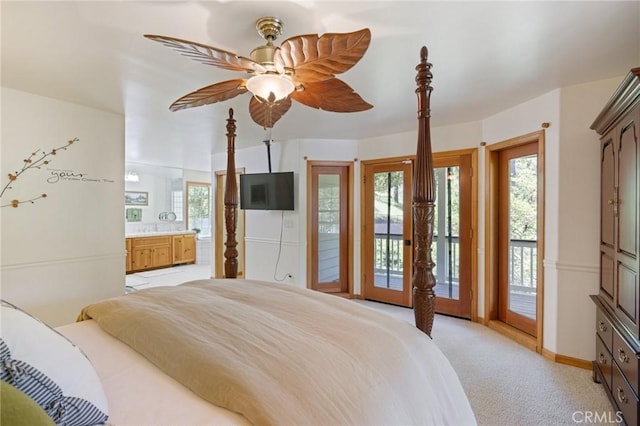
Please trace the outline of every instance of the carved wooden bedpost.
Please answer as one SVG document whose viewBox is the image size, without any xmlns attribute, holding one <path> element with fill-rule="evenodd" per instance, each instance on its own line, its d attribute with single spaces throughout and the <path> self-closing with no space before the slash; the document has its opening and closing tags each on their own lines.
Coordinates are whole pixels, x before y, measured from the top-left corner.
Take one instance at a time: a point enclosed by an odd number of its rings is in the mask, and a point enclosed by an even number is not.
<svg viewBox="0 0 640 426">
<path fill-rule="evenodd" d="M 226 179 L 224 191 L 224 209 L 226 230 L 227 236 L 225 244 L 226 248 L 224 254 L 225 258 L 224 269 L 225 278 L 237 278 L 238 256 L 236 236 L 237 214 L 238 199 L 237 192 L 236 172 L 235 161 L 235 134 L 236 126 L 233 117 L 233 109 L 230 108 L 226 126 L 227 132 L 227 166 Z"/>
<path fill-rule="evenodd" d="M 430 136 L 430 96 L 432 89 L 430 85 L 432 77 L 430 70 L 432 65 L 427 62 L 428 49 L 423 46 L 420 53 L 421 58 L 420 63 L 416 66 L 417 74 L 416 78 L 418 103 L 418 133 L 416 161 L 413 184 L 413 209 L 415 253 L 413 281 L 413 301 L 416 326 L 430 337 L 435 313 L 435 279 L 432 271 L 434 264 L 431 255 L 431 246 L 433 237 L 435 201 L 434 174 L 432 152 Z"/>
</svg>

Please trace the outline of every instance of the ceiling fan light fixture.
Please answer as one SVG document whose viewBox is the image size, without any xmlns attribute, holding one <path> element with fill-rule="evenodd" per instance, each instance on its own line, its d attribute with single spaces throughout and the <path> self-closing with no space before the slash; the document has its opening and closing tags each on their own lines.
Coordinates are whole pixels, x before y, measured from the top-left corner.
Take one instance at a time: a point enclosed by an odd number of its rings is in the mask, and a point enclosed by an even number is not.
<svg viewBox="0 0 640 426">
<path fill-rule="evenodd" d="M 295 90 L 295 86 L 292 80 L 288 76 L 275 73 L 267 73 L 253 76 L 247 80 L 246 87 L 253 95 L 263 100 L 269 100 L 271 94 L 273 93 L 275 103 L 286 98 Z"/>
</svg>

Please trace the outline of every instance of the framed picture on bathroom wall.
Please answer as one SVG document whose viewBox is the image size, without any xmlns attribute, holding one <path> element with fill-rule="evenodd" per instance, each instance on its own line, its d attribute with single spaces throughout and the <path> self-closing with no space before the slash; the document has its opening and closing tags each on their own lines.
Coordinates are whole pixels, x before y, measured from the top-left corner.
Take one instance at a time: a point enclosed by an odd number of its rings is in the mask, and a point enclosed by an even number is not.
<svg viewBox="0 0 640 426">
<path fill-rule="evenodd" d="M 127 222 L 140 222 L 142 219 L 142 209 L 140 208 L 127 208 L 126 211 L 126 218 Z"/>
<path fill-rule="evenodd" d="M 144 206 L 148 206 L 148 192 L 125 191 L 125 205 Z"/>
</svg>

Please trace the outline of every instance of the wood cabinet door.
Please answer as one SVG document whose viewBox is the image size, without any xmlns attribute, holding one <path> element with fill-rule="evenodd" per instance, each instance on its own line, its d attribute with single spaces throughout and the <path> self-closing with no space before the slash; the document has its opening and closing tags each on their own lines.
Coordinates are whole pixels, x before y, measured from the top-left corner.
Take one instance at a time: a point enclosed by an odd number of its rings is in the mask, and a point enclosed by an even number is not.
<svg viewBox="0 0 640 426">
<path fill-rule="evenodd" d="M 638 220 L 637 215 L 639 198 L 638 197 L 638 154 L 639 150 L 638 141 L 638 126 L 634 119 L 630 121 L 620 129 L 620 135 L 618 139 L 618 177 L 617 181 L 618 191 L 615 202 L 618 219 L 618 250 L 624 254 L 629 256 L 638 257 Z"/>
<path fill-rule="evenodd" d="M 177 236 L 173 236 L 173 264 L 186 263 L 190 263 L 195 262 L 196 254 L 196 240 L 194 235 L 181 235 Z"/>
<path fill-rule="evenodd" d="M 602 140 L 601 151 L 601 222 L 600 263 L 600 294 L 607 296 L 611 304 L 614 296 L 614 251 L 615 219 L 614 215 L 616 195 L 615 174 L 615 158 L 613 137 L 610 136 Z"/>
<path fill-rule="evenodd" d="M 130 272 L 132 269 L 132 252 L 131 254 L 132 246 L 131 239 L 127 238 L 125 241 L 126 258 L 125 267 L 126 273 Z"/>
<path fill-rule="evenodd" d="M 183 236 L 173 236 L 172 241 L 173 239 L 173 262 L 174 264 L 183 262 L 183 244 L 184 240 Z"/>
<path fill-rule="evenodd" d="M 131 253 L 132 271 L 140 270 L 152 267 L 153 260 L 152 253 L 152 249 L 146 248 L 134 248 Z"/>
<path fill-rule="evenodd" d="M 640 106 L 629 117 L 621 123 L 615 133 L 615 146 L 617 157 L 617 172 L 616 177 L 617 191 L 613 201 L 615 218 L 617 223 L 615 237 L 614 292 L 616 315 L 638 336 L 640 332 L 640 251 L 639 246 L 640 235 L 638 209 L 640 198 Z"/>
<path fill-rule="evenodd" d="M 601 244 L 613 249 L 614 243 L 614 212 L 615 190 L 615 165 L 614 146 L 613 139 L 610 137 L 602 141 L 601 156 Z"/>
<path fill-rule="evenodd" d="M 195 262 L 196 256 L 196 239 L 194 235 L 183 235 L 182 247 L 183 251 L 182 254 L 184 262 Z"/>
<path fill-rule="evenodd" d="M 152 265 L 154 267 L 164 266 L 172 264 L 171 257 L 171 248 L 168 244 L 167 246 L 155 247 L 152 251 L 153 260 Z"/>
</svg>

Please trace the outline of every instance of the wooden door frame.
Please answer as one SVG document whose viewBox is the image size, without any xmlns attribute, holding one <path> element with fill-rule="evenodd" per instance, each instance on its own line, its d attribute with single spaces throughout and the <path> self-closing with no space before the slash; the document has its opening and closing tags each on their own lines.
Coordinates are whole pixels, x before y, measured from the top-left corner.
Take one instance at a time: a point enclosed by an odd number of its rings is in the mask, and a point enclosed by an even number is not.
<svg viewBox="0 0 640 426">
<path fill-rule="evenodd" d="M 508 336 L 522 344 L 539 353 L 543 351 L 544 286 L 544 264 L 545 196 L 544 190 L 545 184 L 545 133 L 544 129 L 489 145 L 485 149 L 485 295 L 485 313 L 484 324 Z M 535 338 L 498 320 L 499 309 L 498 305 L 499 295 L 498 278 L 499 274 L 498 268 L 499 192 L 499 155 L 501 150 L 534 142 L 538 143 L 537 159 L 538 167 L 537 198 L 538 202 L 537 217 L 537 263 L 536 267 L 537 281 L 537 297 L 536 314 L 537 334 Z"/>
<path fill-rule="evenodd" d="M 478 168 L 478 148 L 470 148 L 457 150 L 433 153 L 434 164 L 441 159 L 445 159 L 448 157 L 456 157 L 469 156 L 471 169 L 470 174 L 469 183 L 471 190 L 471 194 L 469 218 L 470 236 L 470 278 L 470 315 L 469 319 L 474 322 L 478 322 L 478 303 L 477 299 L 478 289 L 478 252 L 477 248 L 478 210 L 478 173 L 476 172 Z M 461 185 L 464 171 L 461 169 Z"/>
<path fill-rule="evenodd" d="M 471 232 L 471 254 L 470 258 L 471 262 L 471 298 L 470 302 L 471 306 L 471 315 L 470 320 L 474 322 L 480 321 L 478 314 L 478 231 L 478 198 L 479 176 L 477 172 L 478 168 L 478 148 L 469 148 L 465 149 L 439 152 L 433 152 L 434 159 L 444 157 L 470 155 L 471 159 L 471 166 L 473 170 L 471 177 L 471 216 L 470 220 Z M 362 189 L 364 185 L 365 165 L 390 163 L 410 160 L 415 164 L 415 155 L 392 157 L 388 158 L 362 161 L 360 170 L 361 174 L 360 181 Z M 361 253 L 361 291 L 359 297 L 364 299 L 364 266 L 367 256 L 371 256 L 370 250 L 362 246 Z M 365 232 L 364 225 L 366 218 L 366 213 L 362 207 L 360 212 L 361 228 L 361 241 L 363 241 Z M 360 194 L 360 205 L 365 206 L 365 191 L 361 189 Z"/>
<path fill-rule="evenodd" d="M 311 267 L 313 260 L 312 233 L 313 231 L 309 225 L 312 223 L 311 217 L 312 213 L 312 169 L 315 167 L 347 167 L 347 173 L 348 191 L 347 198 L 348 202 L 347 209 L 348 248 L 347 246 L 348 259 L 353 259 L 354 247 L 353 213 L 354 209 L 354 181 L 353 177 L 354 161 L 317 161 L 307 160 L 306 181 L 307 204 L 306 208 L 307 238 L 307 276 L 306 278 L 307 288 L 311 289 L 313 268 Z M 344 265 L 347 269 L 347 278 L 348 298 L 353 297 L 353 265 Z"/>
<path fill-rule="evenodd" d="M 374 259 L 373 244 L 365 244 L 367 241 L 367 226 L 369 213 L 365 207 L 367 204 L 367 195 L 365 189 L 365 183 L 366 169 L 370 167 L 383 166 L 395 163 L 411 163 L 409 181 L 409 189 L 405 205 L 411 206 L 413 170 L 413 166 L 415 163 L 415 155 L 410 156 L 398 157 L 363 161 L 361 167 L 361 240 L 362 244 L 361 255 L 361 298 L 366 298 L 368 294 L 365 294 L 367 269 L 365 269 L 368 259 Z M 394 295 L 390 298 L 386 299 L 385 303 L 391 303 L 411 308 L 413 305 L 413 301 L 411 285 L 413 272 L 413 251 L 415 248 L 414 242 L 413 221 L 413 216 L 410 212 L 403 222 L 403 226 L 409 226 L 410 232 L 409 239 L 411 242 L 410 250 L 407 250 L 403 258 L 409 266 L 403 270 L 409 274 L 408 281 L 409 288 L 404 292 L 393 291 Z M 370 294 L 368 296 L 374 300 L 381 299 Z M 390 290 L 383 290 L 388 293 Z M 393 301 L 394 296 L 398 296 Z"/>
</svg>

